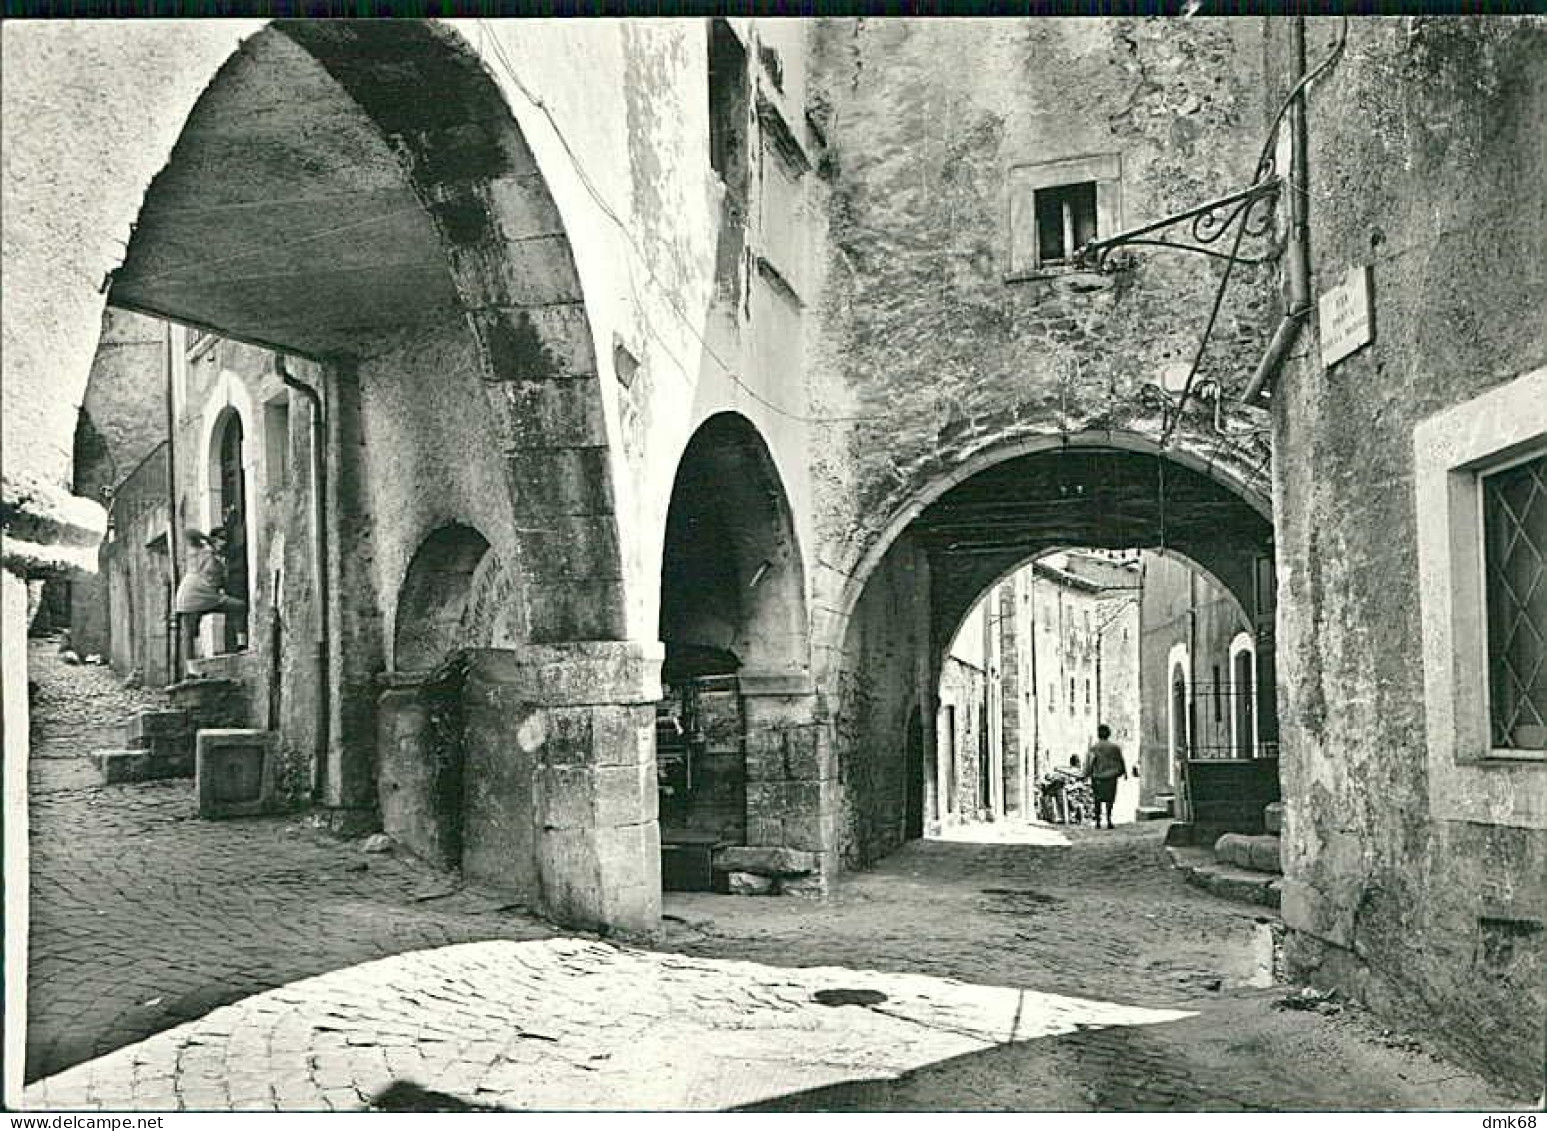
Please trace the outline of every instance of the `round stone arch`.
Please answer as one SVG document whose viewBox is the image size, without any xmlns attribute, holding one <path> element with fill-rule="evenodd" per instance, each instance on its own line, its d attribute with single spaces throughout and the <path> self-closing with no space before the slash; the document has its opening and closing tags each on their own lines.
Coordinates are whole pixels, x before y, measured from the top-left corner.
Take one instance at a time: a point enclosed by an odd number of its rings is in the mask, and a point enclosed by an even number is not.
<svg viewBox="0 0 1547 1131">
<path fill-rule="evenodd" d="M 819 659 L 818 679 L 825 685 L 835 676 L 848 624 L 871 576 L 916 520 L 930 507 L 954 488 L 991 469 L 1024 457 L 1045 453 L 1107 450 L 1153 456 L 1208 478 L 1260 516 L 1269 532 L 1272 528 L 1272 505 L 1268 484 L 1259 480 L 1242 455 L 1211 449 L 1206 441 L 1195 436 L 1180 428 L 1175 443 L 1163 449 L 1154 438 L 1134 432 L 1103 429 L 1019 437 L 982 448 L 957 465 L 933 477 L 894 508 L 889 518 L 854 556 L 854 565 L 846 571 L 833 603 L 835 611 L 814 650 Z M 1217 579 L 1249 608 L 1247 578 Z M 987 589 L 987 577 L 1002 578 L 1015 568 L 1002 563 L 988 569 L 984 583 L 973 590 L 973 598 Z M 970 599 L 958 616 L 948 618 L 958 625 L 972 605 Z M 1024 562 L 1044 552 L 1039 550 L 1020 559 Z M 1047 550 L 1059 548 L 1052 541 Z"/>
<path fill-rule="evenodd" d="M 477 626 L 469 624 L 475 580 L 490 551 L 489 541 L 473 527 L 452 522 L 433 530 L 420 544 L 408 567 L 395 603 L 391 667 L 398 672 L 429 672 L 458 649 L 479 644 Z"/>
<path fill-rule="evenodd" d="M 1251 601 L 1256 561 L 1272 547 L 1271 505 L 1241 460 L 1209 455 L 1200 440 L 1181 435 L 1175 447 L 1164 449 L 1144 435 L 1103 430 L 1005 440 L 934 477 L 895 509 L 845 578 L 818 646 L 820 686 L 830 706 L 834 803 L 829 815 L 835 847 L 845 864 L 862 866 L 898 846 L 907 783 L 895 738 L 910 694 L 935 696 L 950 640 L 977 599 L 1009 571 L 1042 552 L 1072 546 L 1180 549 L 1244 603 Z"/>
<path fill-rule="evenodd" d="M 226 430 L 234 419 L 243 432 L 243 459 L 242 470 L 245 494 L 249 503 L 247 519 L 250 551 L 249 570 L 252 577 L 259 577 L 254 548 L 258 543 L 263 510 L 250 504 L 261 495 L 258 473 L 260 459 L 259 446 L 253 441 L 257 435 L 258 419 L 253 398 L 244 381 L 235 373 L 224 369 L 207 396 L 201 412 L 197 478 L 200 521 L 204 530 L 220 524 L 223 517 L 217 482 L 219 475 L 219 449 Z"/>
<path fill-rule="evenodd" d="M 469 330 L 508 486 L 531 643 L 616 640 L 626 636 L 621 563 L 606 423 L 589 319 L 567 234 L 544 177 L 495 78 L 460 33 L 447 25 L 420 21 L 278 21 L 251 36 L 226 60 L 190 112 L 170 159 L 148 188 L 122 267 L 112 273 L 110 303 L 206 328 L 228 337 L 314 359 L 341 371 L 416 326 L 455 324 Z"/>
</svg>

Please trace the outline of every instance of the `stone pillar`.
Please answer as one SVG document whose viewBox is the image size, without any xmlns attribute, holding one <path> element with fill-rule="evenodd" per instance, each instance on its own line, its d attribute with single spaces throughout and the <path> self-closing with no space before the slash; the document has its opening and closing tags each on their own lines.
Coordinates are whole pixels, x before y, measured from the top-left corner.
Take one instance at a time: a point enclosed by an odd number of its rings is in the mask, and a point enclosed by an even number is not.
<svg viewBox="0 0 1547 1131">
<path fill-rule="evenodd" d="M 823 893 L 836 869 L 836 772 L 829 726 L 807 676 L 800 674 L 762 674 L 742 671 L 740 681 L 746 730 L 747 776 L 747 845 L 754 848 L 783 849 L 785 860 L 803 860 L 809 853 L 811 870 L 806 881 L 787 877 L 780 882 L 784 891 Z"/>
<path fill-rule="evenodd" d="M 462 858 L 462 823 L 465 752 L 461 718 L 464 689 L 461 680 L 436 679 L 435 673 L 388 673 L 377 677 L 382 690 L 377 703 L 378 798 L 383 832 L 420 858 L 442 867 L 460 867 Z"/>
<path fill-rule="evenodd" d="M 376 799 L 376 675 L 384 666 L 383 630 L 374 574 L 375 517 L 371 510 L 359 383 L 355 373 L 338 365 L 323 371 L 327 389 L 328 500 L 325 510 L 329 531 L 328 592 L 330 695 L 330 737 L 322 801 L 333 813 L 335 830 L 348 833 L 375 827 Z"/>
<path fill-rule="evenodd" d="M 3 695 L 0 699 L 0 729 L 4 735 L 3 788 L 7 807 L 13 818 L 4 823 L 4 851 L 9 873 L 23 881 L 7 890 L 4 915 L 6 968 L 15 976 L 8 980 L 4 1025 L 4 1099 L 9 1110 L 16 1110 L 21 1094 L 25 1053 L 27 942 L 29 908 L 28 893 L 27 785 L 29 718 L 27 687 L 27 587 L 24 578 L 6 568 L 0 571 L 0 663 L 3 667 Z"/>
<path fill-rule="evenodd" d="M 654 749 L 654 704 L 660 697 L 659 671 L 664 652 L 659 642 L 587 641 L 472 652 L 464 703 L 465 753 L 464 871 L 470 878 L 524 892 L 548 916 L 571 926 L 641 932 L 658 930 L 660 911 L 660 847 Z"/>
</svg>

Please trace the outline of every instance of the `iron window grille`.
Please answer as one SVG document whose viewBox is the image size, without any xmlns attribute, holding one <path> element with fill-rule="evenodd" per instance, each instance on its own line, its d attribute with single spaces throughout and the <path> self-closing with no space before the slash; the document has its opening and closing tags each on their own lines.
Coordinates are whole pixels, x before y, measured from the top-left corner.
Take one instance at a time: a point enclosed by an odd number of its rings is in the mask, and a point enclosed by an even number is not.
<svg viewBox="0 0 1547 1131">
<path fill-rule="evenodd" d="M 1485 589 L 1489 670 L 1489 712 L 1492 747 L 1504 750 L 1547 751 L 1547 457 L 1546 453 L 1481 477 L 1483 502 Z"/>
</svg>

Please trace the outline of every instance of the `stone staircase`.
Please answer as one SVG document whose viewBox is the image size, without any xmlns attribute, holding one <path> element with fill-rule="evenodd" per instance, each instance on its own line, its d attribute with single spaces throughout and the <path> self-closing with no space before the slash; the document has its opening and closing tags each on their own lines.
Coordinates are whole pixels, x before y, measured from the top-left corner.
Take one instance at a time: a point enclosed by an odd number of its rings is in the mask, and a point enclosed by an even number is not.
<svg viewBox="0 0 1547 1131">
<path fill-rule="evenodd" d="M 124 748 L 96 750 L 88 757 L 105 785 L 195 777 L 200 817 L 252 815 L 267 810 L 273 801 L 276 733 L 247 727 L 248 708 L 240 682 L 231 679 L 196 676 L 166 688 L 171 708 L 142 710 L 128 720 Z"/>
<path fill-rule="evenodd" d="M 1209 846 L 1190 844 L 1168 844 L 1166 850 L 1174 866 L 1182 871 L 1186 881 L 1223 898 L 1276 909 L 1280 906 L 1282 884 L 1281 839 L 1284 806 L 1281 801 L 1264 807 L 1264 834 L 1223 833 Z"/>
</svg>

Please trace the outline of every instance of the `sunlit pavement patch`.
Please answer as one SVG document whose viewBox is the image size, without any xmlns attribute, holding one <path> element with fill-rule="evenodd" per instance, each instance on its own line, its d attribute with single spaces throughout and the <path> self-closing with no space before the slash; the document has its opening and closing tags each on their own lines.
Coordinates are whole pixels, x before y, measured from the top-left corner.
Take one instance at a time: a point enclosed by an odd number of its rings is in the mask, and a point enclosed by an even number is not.
<svg viewBox="0 0 1547 1131">
<path fill-rule="evenodd" d="M 22 1095 L 26 1109 L 177 1110 L 341 1110 L 368 1108 L 382 1093 L 432 1095 L 471 1107 L 518 1109 L 719 1109 L 847 1081 L 887 1078 L 960 1055 L 1091 1027 L 1146 1025 L 1184 1019 L 1188 1014 L 931 977 L 830 967 L 788 968 L 633 950 L 581 939 L 530 941 L 487 941 L 403 954 L 305 980 L 258 995 L 36 1083 Z"/>
</svg>

